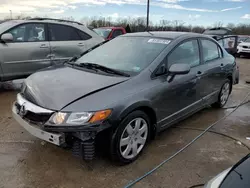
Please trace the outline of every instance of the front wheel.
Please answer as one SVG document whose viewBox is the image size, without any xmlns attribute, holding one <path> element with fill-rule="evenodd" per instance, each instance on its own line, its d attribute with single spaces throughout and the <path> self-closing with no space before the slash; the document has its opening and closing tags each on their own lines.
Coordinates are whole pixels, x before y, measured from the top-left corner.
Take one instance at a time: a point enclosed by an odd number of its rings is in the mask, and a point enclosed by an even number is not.
<svg viewBox="0 0 250 188">
<path fill-rule="evenodd" d="M 215 107 L 219 107 L 220 108 L 224 107 L 228 100 L 230 93 L 232 85 L 230 81 L 231 80 L 227 80 L 222 86 L 221 90 L 218 97 L 218 101 L 212 105 Z"/>
<path fill-rule="evenodd" d="M 111 145 L 111 153 L 114 160 L 123 164 L 127 164 L 132 162 L 137 159 L 137 158 L 141 153 L 145 146 L 149 137 L 150 131 L 150 121 L 148 117 L 144 112 L 140 111 L 135 111 L 131 113 L 119 124 L 119 125 L 115 132 L 112 136 Z"/>
</svg>

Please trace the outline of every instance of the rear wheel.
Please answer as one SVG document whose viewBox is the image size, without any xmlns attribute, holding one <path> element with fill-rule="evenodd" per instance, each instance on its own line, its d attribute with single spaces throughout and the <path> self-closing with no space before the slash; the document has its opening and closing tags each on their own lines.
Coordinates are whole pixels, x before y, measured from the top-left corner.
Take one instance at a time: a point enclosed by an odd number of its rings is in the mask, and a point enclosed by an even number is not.
<svg viewBox="0 0 250 188">
<path fill-rule="evenodd" d="M 123 164 L 127 164 L 132 162 L 137 159 L 138 156 L 140 155 L 146 144 L 150 134 L 150 121 L 148 117 L 144 112 L 140 111 L 134 111 L 125 118 L 120 124 L 113 135 L 112 134 L 111 147 L 111 153 L 114 160 Z"/>
<path fill-rule="evenodd" d="M 231 81 L 229 80 L 227 80 L 223 85 L 220 92 L 218 99 L 218 101 L 212 105 L 215 107 L 223 108 L 222 107 L 227 103 L 230 93 L 232 85 Z"/>
</svg>

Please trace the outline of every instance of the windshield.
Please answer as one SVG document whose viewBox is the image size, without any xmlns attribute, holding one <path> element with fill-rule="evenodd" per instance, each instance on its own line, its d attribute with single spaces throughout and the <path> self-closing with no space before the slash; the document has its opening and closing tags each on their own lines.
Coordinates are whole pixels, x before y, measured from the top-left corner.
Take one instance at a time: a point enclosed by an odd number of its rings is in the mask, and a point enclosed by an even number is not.
<svg viewBox="0 0 250 188">
<path fill-rule="evenodd" d="M 93 29 L 98 35 L 104 37 L 102 38 L 107 38 L 112 30 L 111 29 L 99 28 L 97 29 Z"/>
<path fill-rule="evenodd" d="M 250 38 L 249 38 L 244 41 L 245 42 L 250 42 Z"/>
<path fill-rule="evenodd" d="M 5 21 L 7 22 L 0 23 L 0 35 L 3 31 L 4 32 L 16 23 L 12 22 L 14 21 Z"/>
<path fill-rule="evenodd" d="M 171 41 L 167 39 L 159 39 L 144 37 L 119 37 L 97 48 L 83 56 L 76 62 L 77 64 L 84 63 L 93 63 L 101 65 L 110 68 L 126 72 L 139 73 L 149 65 L 162 51 Z"/>
<path fill-rule="evenodd" d="M 250 155 L 247 155 L 241 162 L 240 160 L 239 164 L 236 164 L 230 172 L 225 178 L 221 185 L 220 184 L 220 188 L 249 188 L 250 186 L 250 175 L 249 177 L 250 169 Z"/>
<path fill-rule="evenodd" d="M 238 37 L 238 42 L 240 42 L 244 41 L 249 37 Z"/>
</svg>

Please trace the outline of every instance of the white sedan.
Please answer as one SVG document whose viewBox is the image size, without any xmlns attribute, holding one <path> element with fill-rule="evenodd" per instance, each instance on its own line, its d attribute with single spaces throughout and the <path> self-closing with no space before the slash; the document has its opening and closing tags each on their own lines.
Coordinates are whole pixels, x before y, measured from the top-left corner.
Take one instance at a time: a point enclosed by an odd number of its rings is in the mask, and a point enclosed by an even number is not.
<svg viewBox="0 0 250 188">
<path fill-rule="evenodd" d="M 249 56 L 250 54 L 250 38 L 249 38 L 243 42 L 240 43 L 237 48 L 237 52 L 238 56 L 244 55 L 245 56 Z"/>
</svg>

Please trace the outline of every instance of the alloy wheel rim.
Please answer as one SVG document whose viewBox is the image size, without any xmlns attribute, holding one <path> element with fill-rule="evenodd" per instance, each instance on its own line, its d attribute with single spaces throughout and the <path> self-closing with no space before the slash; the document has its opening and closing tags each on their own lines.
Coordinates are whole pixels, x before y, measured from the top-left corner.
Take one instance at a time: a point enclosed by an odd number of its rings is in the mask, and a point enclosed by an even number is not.
<svg viewBox="0 0 250 188">
<path fill-rule="evenodd" d="M 142 118 L 136 118 L 134 119 L 128 123 L 124 130 L 120 139 L 120 152 L 123 158 L 124 157 L 126 159 L 130 159 L 136 157 L 141 151 L 145 145 L 147 139 L 148 133 L 148 126 L 146 121 Z"/>
<path fill-rule="evenodd" d="M 224 105 L 226 103 L 229 96 L 230 91 L 230 87 L 229 83 L 225 83 L 222 89 L 220 98 L 221 104 L 222 105 Z"/>
</svg>

